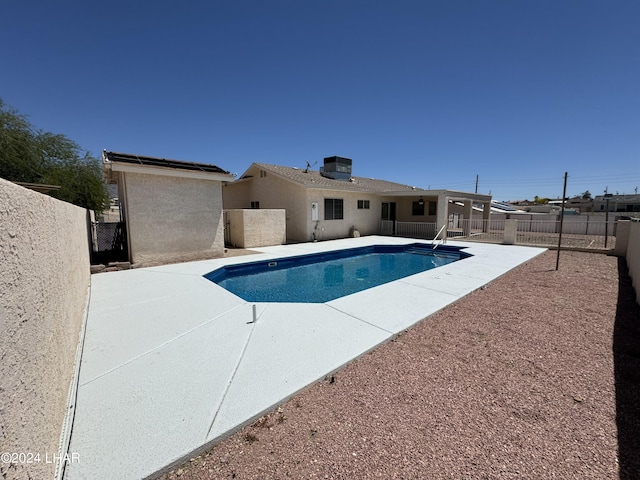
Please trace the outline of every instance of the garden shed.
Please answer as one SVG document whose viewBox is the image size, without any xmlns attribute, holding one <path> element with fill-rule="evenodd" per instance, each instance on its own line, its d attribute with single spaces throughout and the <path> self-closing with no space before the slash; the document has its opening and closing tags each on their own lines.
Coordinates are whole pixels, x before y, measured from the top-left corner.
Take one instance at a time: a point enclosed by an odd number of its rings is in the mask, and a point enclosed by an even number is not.
<svg viewBox="0 0 640 480">
<path fill-rule="evenodd" d="M 121 219 L 125 223 L 130 262 L 138 266 L 210 258 L 224 255 L 224 236 L 222 194 L 222 183 L 233 180 L 233 175 L 215 165 L 181 161 L 108 151 L 104 150 L 102 155 L 104 175 L 107 183 L 117 184 Z"/>
</svg>

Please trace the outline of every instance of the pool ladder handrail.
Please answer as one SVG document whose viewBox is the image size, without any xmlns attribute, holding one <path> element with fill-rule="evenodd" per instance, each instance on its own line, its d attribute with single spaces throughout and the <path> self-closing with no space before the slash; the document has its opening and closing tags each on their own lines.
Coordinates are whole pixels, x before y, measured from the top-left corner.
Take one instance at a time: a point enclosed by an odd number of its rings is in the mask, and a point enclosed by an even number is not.
<svg viewBox="0 0 640 480">
<path fill-rule="evenodd" d="M 432 241 L 431 244 L 433 248 L 433 250 L 436 250 L 438 246 L 438 245 L 437 242 L 435 246 L 433 246 L 435 241 L 445 228 L 446 226 L 446 224 L 441 227 L 441 228 L 435 236 Z M 445 243 L 446 239 L 446 237 L 445 236 L 442 240 L 441 238 L 441 244 Z"/>
</svg>

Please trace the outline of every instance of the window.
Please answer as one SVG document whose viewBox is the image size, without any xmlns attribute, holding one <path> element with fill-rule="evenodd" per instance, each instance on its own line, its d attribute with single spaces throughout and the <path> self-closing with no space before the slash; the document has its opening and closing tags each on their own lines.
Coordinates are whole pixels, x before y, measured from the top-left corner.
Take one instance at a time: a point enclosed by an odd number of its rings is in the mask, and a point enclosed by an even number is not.
<svg viewBox="0 0 640 480">
<path fill-rule="evenodd" d="M 339 220 L 344 219 L 343 206 L 343 199 L 333 199 L 325 198 L 324 203 L 324 220 Z"/>
<path fill-rule="evenodd" d="M 258 209 L 260 208 L 259 201 L 252 201 L 251 204 L 251 209 Z"/>
<path fill-rule="evenodd" d="M 266 177 L 267 176 L 267 172 L 263 170 L 260 170 L 260 178 Z"/>
<path fill-rule="evenodd" d="M 360 209 L 370 209 L 370 201 L 368 200 L 357 200 L 357 208 Z"/>
<path fill-rule="evenodd" d="M 431 202 L 430 200 L 428 207 L 428 215 L 432 216 L 437 214 L 437 202 Z"/>
<path fill-rule="evenodd" d="M 424 216 L 425 209 L 424 206 L 424 201 L 420 202 L 419 201 L 416 201 L 412 202 L 412 215 L 415 216 Z"/>
</svg>

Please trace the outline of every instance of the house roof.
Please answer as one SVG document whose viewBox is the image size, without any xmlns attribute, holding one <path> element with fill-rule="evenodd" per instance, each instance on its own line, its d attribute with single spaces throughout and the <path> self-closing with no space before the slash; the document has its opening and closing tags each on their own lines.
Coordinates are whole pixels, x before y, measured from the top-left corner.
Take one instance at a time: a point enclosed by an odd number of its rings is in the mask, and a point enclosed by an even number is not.
<svg viewBox="0 0 640 480">
<path fill-rule="evenodd" d="M 313 188 L 362 192 L 378 193 L 399 192 L 418 192 L 424 190 L 398 183 L 370 178 L 353 176 L 351 181 L 337 180 L 322 176 L 319 171 L 309 170 L 262 163 L 254 163 L 241 178 L 240 180 L 252 177 L 249 173 L 253 167 L 256 167 L 309 188 Z"/>
<path fill-rule="evenodd" d="M 195 171 L 228 174 L 230 173 L 220 168 L 215 165 L 184 161 L 166 159 L 122 153 L 112 152 L 104 150 L 104 158 L 109 161 L 157 167 L 179 169 Z"/>
<path fill-rule="evenodd" d="M 130 154 L 113 152 L 103 150 L 103 172 L 107 183 L 117 183 L 117 177 L 113 172 L 126 172 L 148 174 L 164 176 L 200 179 L 220 181 L 229 181 L 233 179 L 233 175 L 215 165 L 175 160 Z"/>
</svg>

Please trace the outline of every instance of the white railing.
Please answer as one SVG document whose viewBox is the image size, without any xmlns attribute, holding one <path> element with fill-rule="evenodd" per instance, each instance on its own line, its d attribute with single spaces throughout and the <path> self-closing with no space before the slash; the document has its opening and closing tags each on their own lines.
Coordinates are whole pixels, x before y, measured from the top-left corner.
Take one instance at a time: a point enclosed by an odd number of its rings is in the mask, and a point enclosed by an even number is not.
<svg viewBox="0 0 640 480">
<path fill-rule="evenodd" d="M 604 218 L 593 217 L 565 216 L 562 227 L 562 247 L 569 248 L 594 249 L 610 249 L 615 247 L 616 219 L 605 222 Z M 453 238 L 465 241 L 473 241 L 489 243 L 505 243 L 505 219 L 472 219 L 450 218 L 447 225 L 447 238 Z M 515 238 L 515 243 L 522 245 L 553 247 L 557 246 L 560 228 L 560 222 L 556 220 L 536 220 L 528 218 L 514 219 L 517 223 Z M 439 236 L 441 232 L 436 233 L 437 224 L 430 222 L 395 222 L 395 230 L 393 221 L 381 221 L 381 234 L 386 235 L 394 235 L 422 239 L 431 239 Z"/>
<path fill-rule="evenodd" d="M 615 247 L 615 237 L 616 221 L 612 220 L 608 222 L 594 222 L 569 220 L 565 217 L 562 224 L 562 246 L 568 248 L 602 249 Z M 523 222 L 518 221 L 516 239 L 517 244 L 540 246 L 557 246 L 561 225 L 560 221 L 544 221 L 528 220 Z"/>
<path fill-rule="evenodd" d="M 381 236 L 382 235 L 393 235 L 394 233 L 394 221 L 390 220 L 381 220 L 380 229 Z"/>
<path fill-rule="evenodd" d="M 412 238 L 429 239 L 434 237 L 437 227 L 437 223 L 427 222 L 396 222 L 395 235 Z"/>
<path fill-rule="evenodd" d="M 447 232 L 448 238 L 456 238 L 467 241 L 474 241 L 490 243 L 502 243 L 504 239 L 505 219 L 492 219 L 488 220 L 478 219 L 456 219 L 456 222 L 450 222 L 450 226 Z"/>
<path fill-rule="evenodd" d="M 447 225 L 443 225 L 438 232 L 434 237 L 431 243 L 433 250 L 436 250 L 439 244 L 436 243 L 434 247 L 434 243 L 445 229 Z M 440 244 L 442 244 L 446 242 L 447 237 L 445 234 L 440 240 Z"/>
</svg>

